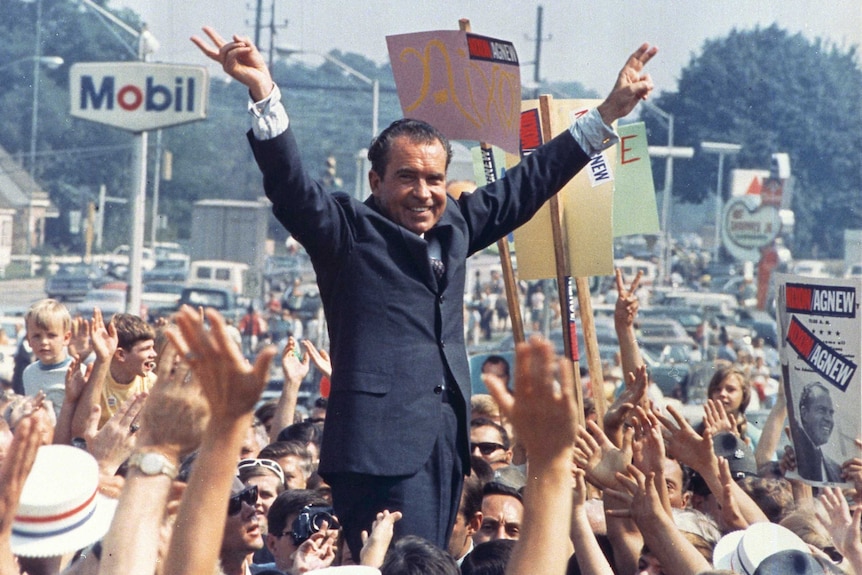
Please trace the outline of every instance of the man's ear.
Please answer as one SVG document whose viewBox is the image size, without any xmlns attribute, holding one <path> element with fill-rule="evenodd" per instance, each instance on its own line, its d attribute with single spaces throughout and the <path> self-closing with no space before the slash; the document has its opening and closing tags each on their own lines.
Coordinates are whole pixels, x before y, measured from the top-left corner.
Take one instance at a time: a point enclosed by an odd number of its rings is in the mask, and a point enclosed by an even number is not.
<svg viewBox="0 0 862 575">
<path fill-rule="evenodd" d="M 114 354 L 113 359 L 115 359 L 119 361 L 124 362 L 126 358 L 126 350 L 118 346 Z"/>
<path fill-rule="evenodd" d="M 467 522 L 467 532 L 468 536 L 471 536 L 479 531 L 481 527 L 483 519 L 483 514 L 481 511 L 477 511 Z"/>
<path fill-rule="evenodd" d="M 370 187 L 372 194 L 376 196 L 378 192 L 382 178 L 380 176 L 374 169 L 368 171 L 368 178 Z"/>
<path fill-rule="evenodd" d="M 264 538 L 264 542 L 267 549 L 273 554 L 275 553 L 275 548 L 277 539 L 278 538 L 271 534 L 267 534 Z"/>
</svg>

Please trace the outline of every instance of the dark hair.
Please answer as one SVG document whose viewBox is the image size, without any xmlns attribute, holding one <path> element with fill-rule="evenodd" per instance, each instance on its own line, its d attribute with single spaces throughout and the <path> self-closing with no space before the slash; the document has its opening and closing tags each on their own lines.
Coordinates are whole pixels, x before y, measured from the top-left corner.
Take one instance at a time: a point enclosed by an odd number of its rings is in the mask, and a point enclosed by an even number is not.
<svg viewBox="0 0 862 575">
<path fill-rule="evenodd" d="M 313 443 L 319 447 L 321 445 L 323 433 L 323 426 L 320 422 L 306 421 L 291 424 L 280 431 L 277 437 L 277 441 L 297 441 L 304 444 Z"/>
<path fill-rule="evenodd" d="M 517 540 L 505 539 L 498 539 L 481 543 L 475 546 L 473 550 L 465 556 L 461 566 L 461 575 L 503 575 Z"/>
<path fill-rule="evenodd" d="M 396 138 L 405 137 L 414 143 L 440 143 L 447 155 L 446 164 L 447 170 L 452 158 L 452 150 L 448 140 L 441 132 L 429 124 L 420 120 L 409 119 L 405 118 L 392 123 L 371 141 L 368 151 L 367 156 L 371 164 L 371 168 L 379 177 L 384 178 L 393 142 Z"/>
<path fill-rule="evenodd" d="M 485 365 L 499 365 L 503 367 L 506 378 L 510 378 L 510 366 L 508 361 L 503 357 L 499 355 L 489 355 L 483 362 L 481 367 L 484 369 Z"/>
<path fill-rule="evenodd" d="M 507 451 L 510 447 L 510 442 L 508 434 L 505 427 L 490 419 L 485 417 L 477 417 L 470 422 L 470 428 L 491 427 L 497 429 L 500 434 L 502 443 Z"/>
<path fill-rule="evenodd" d="M 789 482 L 784 479 L 767 479 L 759 477 L 748 476 L 737 482 L 737 483 L 752 499 L 772 523 L 778 523 L 791 509 L 794 503 L 793 493 Z"/>
<path fill-rule="evenodd" d="M 265 424 L 269 422 L 274 417 L 277 404 L 277 400 L 270 400 L 263 403 L 255 410 L 254 415 L 260 421 Z"/>
<path fill-rule="evenodd" d="M 292 515 L 297 515 L 306 505 L 327 506 L 330 504 L 315 491 L 311 490 L 286 490 L 279 494 L 272 504 L 267 514 L 268 532 L 274 535 L 278 535 L 282 534 L 287 526 L 287 518 Z"/>
<path fill-rule="evenodd" d="M 474 517 L 476 513 L 480 512 L 483 498 L 483 482 L 476 473 L 472 473 L 465 478 L 462 489 L 461 511 L 466 521 L 468 521 Z"/>
<path fill-rule="evenodd" d="M 132 314 L 122 313 L 117 313 L 112 317 L 111 322 L 114 326 L 116 330 L 118 338 L 118 347 L 128 351 L 137 343 L 141 341 L 154 340 L 156 336 L 154 328 L 138 316 Z"/>
<path fill-rule="evenodd" d="M 460 575 L 461 572 L 454 558 L 445 551 L 423 538 L 416 536 L 408 535 L 393 543 L 386 555 L 383 563 L 380 568 L 382 575 Z"/>
</svg>

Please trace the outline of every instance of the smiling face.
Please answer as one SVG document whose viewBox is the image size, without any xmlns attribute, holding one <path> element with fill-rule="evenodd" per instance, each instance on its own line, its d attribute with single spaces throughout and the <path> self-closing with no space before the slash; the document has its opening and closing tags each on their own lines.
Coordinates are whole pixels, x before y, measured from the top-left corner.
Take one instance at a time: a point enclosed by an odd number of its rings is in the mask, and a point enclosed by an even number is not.
<svg viewBox="0 0 862 575">
<path fill-rule="evenodd" d="M 373 170 L 369 172 L 369 180 L 373 196 L 378 207 L 389 219 L 417 234 L 422 234 L 436 225 L 445 210 L 447 200 L 446 191 L 446 171 L 447 155 L 443 146 L 439 141 L 427 142 L 415 142 L 407 136 L 397 136 L 393 141 L 389 152 L 383 176 Z"/>
<path fill-rule="evenodd" d="M 804 429 L 814 444 L 818 446 L 825 445 L 828 441 L 834 426 L 834 410 L 831 398 L 827 392 L 817 388 L 815 388 L 812 392 L 810 397 L 806 405 L 801 406 L 800 411 L 800 418 Z"/>
<path fill-rule="evenodd" d="M 716 400 L 721 402 L 728 413 L 735 414 L 739 412 L 743 401 L 743 383 L 739 375 L 735 373 L 731 373 L 720 382 L 710 394 L 710 399 Z"/>
</svg>

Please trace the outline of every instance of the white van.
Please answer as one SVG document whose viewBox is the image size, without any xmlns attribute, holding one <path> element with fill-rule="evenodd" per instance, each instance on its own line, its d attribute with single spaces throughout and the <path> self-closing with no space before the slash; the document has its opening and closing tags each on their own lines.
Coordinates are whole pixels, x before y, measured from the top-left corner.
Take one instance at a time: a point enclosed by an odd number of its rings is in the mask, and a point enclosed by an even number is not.
<svg viewBox="0 0 862 575">
<path fill-rule="evenodd" d="M 249 267 L 246 263 L 218 260 L 199 260 L 191 263 L 188 279 L 188 284 L 195 284 L 204 283 L 226 287 L 238 295 L 243 294 L 245 283 L 245 277 Z"/>
</svg>

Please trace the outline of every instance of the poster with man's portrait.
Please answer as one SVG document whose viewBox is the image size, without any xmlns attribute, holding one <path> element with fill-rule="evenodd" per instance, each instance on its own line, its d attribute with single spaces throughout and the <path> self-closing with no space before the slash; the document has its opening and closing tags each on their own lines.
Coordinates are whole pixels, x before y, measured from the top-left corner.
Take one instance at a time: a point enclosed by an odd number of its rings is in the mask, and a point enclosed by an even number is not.
<svg viewBox="0 0 862 575">
<path fill-rule="evenodd" d="M 862 291 L 862 280 L 855 278 L 846 279 L 812 278 L 780 274 L 776 278 L 778 289 L 777 312 L 781 337 L 779 345 L 784 389 L 787 400 L 789 423 L 797 466 L 796 472 L 787 474 L 792 478 L 800 478 L 813 485 L 850 485 L 841 475 L 841 464 L 851 458 L 860 456 L 860 449 L 854 441 L 862 436 L 862 371 L 859 366 L 862 355 L 862 318 L 860 314 L 859 296 Z"/>
</svg>

